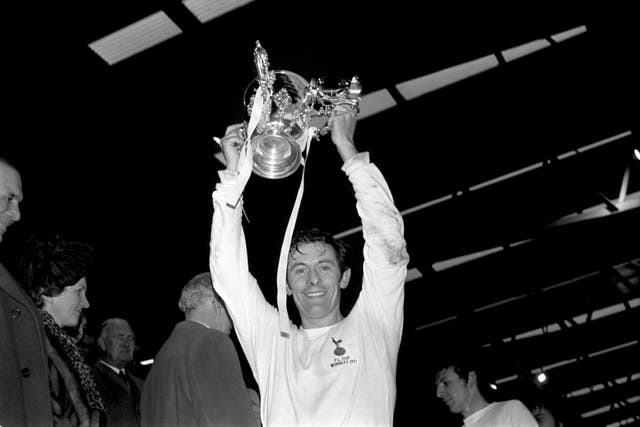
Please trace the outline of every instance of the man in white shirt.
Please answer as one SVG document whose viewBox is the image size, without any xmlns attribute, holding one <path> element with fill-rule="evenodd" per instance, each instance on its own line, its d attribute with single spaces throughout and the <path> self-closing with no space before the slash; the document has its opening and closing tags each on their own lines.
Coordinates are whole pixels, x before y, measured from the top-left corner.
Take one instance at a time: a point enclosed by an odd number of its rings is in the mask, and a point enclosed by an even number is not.
<svg viewBox="0 0 640 427">
<path fill-rule="evenodd" d="M 443 400 L 451 412 L 461 414 L 464 418 L 463 422 L 465 427 L 538 427 L 536 420 L 522 402 L 518 400 L 512 400 L 489 403 L 482 394 L 479 387 L 477 370 L 466 361 L 452 361 L 451 363 L 439 371 L 436 376 L 436 391 L 437 397 Z"/>
<path fill-rule="evenodd" d="M 402 217 L 394 205 L 388 186 L 377 168 L 369 160 L 368 153 L 358 153 L 353 140 L 357 116 L 349 109 L 338 107 L 328 122 L 332 140 L 344 162 L 343 168 L 355 190 L 357 210 L 362 220 L 365 241 L 362 290 L 351 312 L 345 318 L 340 311 L 340 291 L 348 286 L 352 271 L 343 263 L 343 248 L 331 236 L 318 230 L 300 233 L 292 240 L 287 269 L 287 292 L 293 299 L 301 317 L 301 328 L 291 325 L 289 338 L 280 335 L 278 311 L 266 301 L 256 281 L 249 272 L 242 220 L 241 187 L 237 176 L 239 149 L 243 141 L 238 126 L 231 126 L 221 142 L 228 168 L 220 173 L 220 182 L 213 194 L 214 212 L 212 227 L 210 266 L 216 289 L 226 303 L 244 351 L 260 389 L 262 422 L 266 426 L 295 425 L 316 426 L 392 426 L 396 394 L 395 374 L 403 323 L 404 284 L 409 257 L 406 250 Z"/>
</svg>

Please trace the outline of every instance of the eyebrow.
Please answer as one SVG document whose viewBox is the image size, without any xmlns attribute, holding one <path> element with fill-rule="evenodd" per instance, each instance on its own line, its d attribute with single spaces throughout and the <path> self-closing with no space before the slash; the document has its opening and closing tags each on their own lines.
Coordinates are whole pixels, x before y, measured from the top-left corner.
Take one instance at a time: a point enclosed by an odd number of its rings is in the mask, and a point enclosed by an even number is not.
<svg viewBox="0 0 640 427">
<path fill-rule="evenodd" d="M 307 266 L 307 264 L 303 262 L 298 261 L 290 265 L 289 268 L 293 269 L 299 266 Z"/>
</svg>

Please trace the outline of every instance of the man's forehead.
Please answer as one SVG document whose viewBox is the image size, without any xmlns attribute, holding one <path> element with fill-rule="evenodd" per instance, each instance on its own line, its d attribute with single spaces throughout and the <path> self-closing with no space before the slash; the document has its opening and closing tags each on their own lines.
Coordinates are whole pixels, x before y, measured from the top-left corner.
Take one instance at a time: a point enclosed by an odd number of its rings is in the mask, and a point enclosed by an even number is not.
<svg viewBox="0 0 640 427">
<path fill-rule="evenodd" d="M 21 179 L 19 172 L 14 168 L 4 163 L 0 162 L 0 188 L 4 189 L 4 191 L 9 191 L 13 193 L 17 196 L 22 196 Z"/>
<path fill-rule="evenodd" d="M 326 243 L 317 241 L 319 242 L 300 243 L 289 252 L 289 257 L 295 260 L 306 258 L 315 258 L 317 257 L 330 258 L 332 259 L 337 258 L 335 251 L 332 246 Z"/>
<path fill-rule="evenodd" d="M 126 333 L 130 334 L 134 334 L 128 322 L 123 320 L 116 320 L 111 322 L 108 326 L 108 332 L 113 335 L 118 334 Z"/>
<path fill-rule="evenodd" d="M 436 384 L 437 384 L 446 379 L 448 380 L 461 378 L 459 376 L 452 367 L 446 367 L 448 368 L 444 368 L 437 373 L 436 378 Z"/>
</svg>

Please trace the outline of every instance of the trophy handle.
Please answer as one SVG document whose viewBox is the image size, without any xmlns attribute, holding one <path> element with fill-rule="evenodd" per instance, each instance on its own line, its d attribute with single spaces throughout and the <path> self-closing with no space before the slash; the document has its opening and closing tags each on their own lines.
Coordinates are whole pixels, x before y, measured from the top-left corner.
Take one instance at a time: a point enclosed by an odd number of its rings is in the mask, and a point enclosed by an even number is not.
<svg viewBox="0 0 640 427">
<path fill-rule="evenodd" d="M 338 105 L 349 105 L 359 114 L 359 105 L 361 98 L 362 86 L 359 80 L 358 76 L 353 76 L 349 81 L 342 79 L 333 87 L 329 87 L 325 84 L 325 80 L 321 78 L 311 78 L 305 99 L 310 99 L 311 116 L 315 116 L 316 121 L 324 121 L 315 137 L 327 134 L 330 130 L 326 125 L 326 121 Z"/>
</svg>

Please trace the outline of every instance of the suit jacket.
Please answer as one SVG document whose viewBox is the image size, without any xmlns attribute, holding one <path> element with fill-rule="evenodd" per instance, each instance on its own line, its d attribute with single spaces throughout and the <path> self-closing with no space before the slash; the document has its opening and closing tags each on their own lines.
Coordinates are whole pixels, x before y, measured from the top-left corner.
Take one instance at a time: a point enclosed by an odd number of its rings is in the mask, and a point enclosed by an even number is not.
<svg viewBox="0 0 640 427">
<path fill-rule="evenodd" d="M 139 404 L 143 383 L 141 379 L 129 373 L 128 374 L 133 380 L 133 386 L 131 390 L 120 376 L 102 362 L 98 361 L 93 367 L 93 371 L 98 389 L 102 397 L 105 406 L 106 424 L 107 427 L 117 426 L 118 427 L 140 427 L 140 408 Z"/>
<path fill-rule="evenodd" d="M 143 427 L 249 426 L 257 426 L 258 422 L 252 410 L 250 399 L 242 374 L 239 359 L 234 345 L 229 336 L 216 330 L 207 328 L 196 322 L 186 320 L 177 324 L 169 338 L 157 354 L 151 369 L 146 377 L 141 402 L 141 418 Z"/>
<path fill-rule="evenodd" d="M 44 341 L 44 328 L 39 314 L 31 299 L 4 267 L 0 263 L 0 424 L 4 427 L 24 426 L 29 427 L 53 426 L 52 410 L 49 392 L 49 379 L 48 362 Z"/>
</svg>

